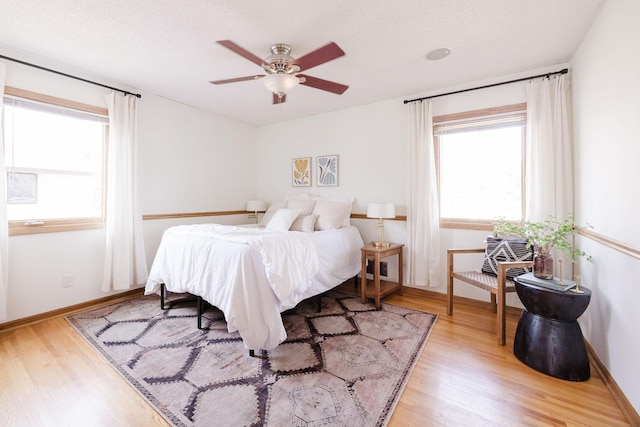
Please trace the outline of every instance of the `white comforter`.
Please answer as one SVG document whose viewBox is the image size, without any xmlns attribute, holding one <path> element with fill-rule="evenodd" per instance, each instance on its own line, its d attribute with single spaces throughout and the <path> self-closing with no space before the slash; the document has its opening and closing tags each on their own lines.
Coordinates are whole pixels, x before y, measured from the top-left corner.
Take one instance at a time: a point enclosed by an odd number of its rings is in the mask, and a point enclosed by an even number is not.
<svg viewBox="0 0 640 427">
<path fill-rule="evenodd" d="M 224 312 L 229 332 L 239 331 L 248 349 L 272 349 L 287 338 L 280 314 L 305 299 L 336 286 L 358 273 L 360 266 L 360 249 L 363 243 L 358 230 L 354 227 L 310 233 L 269 231 L 262 228 L 251 228 L 213 224 L 174 226 L 164 233 L 150 272 L 145 294 L 158 293 L 163 282 L 169 292 L 197 294 Z"/>
</svg>

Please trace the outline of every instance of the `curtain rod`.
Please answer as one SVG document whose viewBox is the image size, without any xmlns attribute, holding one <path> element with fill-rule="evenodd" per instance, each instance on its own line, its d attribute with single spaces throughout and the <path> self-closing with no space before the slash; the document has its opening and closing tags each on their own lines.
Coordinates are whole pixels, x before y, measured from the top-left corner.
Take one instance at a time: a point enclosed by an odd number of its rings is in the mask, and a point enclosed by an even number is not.
<svg viewBox="0 0 640 427">
<path fill-rule="evenodd" d="M 51 69 L 27 62 L 13 58 L 2 55 L 0 55 L 0 59 L 4 59 L 19 63 L 28 66 L 63 76 L 81 81 L 113 90 L 129 95 L 141 98 L 141 94 L 137 94 L 124 90 L 113 87 L 96 82 L 72 75 Z"/>
<path fill-rule="evenodd" d="M 569 72 L 566 68 L 559 71 L 542 74 L 508 81 L 486 85 L 478 87 L 460 90 L 441 94 L 408 100 L 404 100 L 404 104 L 425 100 L 438 97 L 456 94 L 475 90 L 488 88 L 502 85 L 514 83 L 518 82 L 542 77 L 547 78 L 552 75 L 561 74 L 565 74 Z"/>
</svg>

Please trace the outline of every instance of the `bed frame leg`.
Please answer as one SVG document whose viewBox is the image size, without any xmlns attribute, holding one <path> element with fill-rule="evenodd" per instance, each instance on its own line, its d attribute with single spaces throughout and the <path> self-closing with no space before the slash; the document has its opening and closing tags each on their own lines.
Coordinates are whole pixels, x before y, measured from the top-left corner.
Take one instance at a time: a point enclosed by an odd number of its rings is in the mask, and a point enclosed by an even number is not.
<svg viewBox="0 0 640 427">
<path fill-rule="evenodd" d="M 163 283 L 160 284 L 161 298 L 160 302 L 161 308 L 161 310 L 166 310 L 165 305 L 165 284 Z"/>
<path fill-rule="evenodd" d="M 200 331 L 202 328 L 202 322 L 203 304 L 204 306 L 203 300 L 201 296 L 196 296 L 197 302 L 197 327 Z"/>
<path fill-rule="evenodd" d="M 250 357 L 255 357 L 255 351 L 252 349 L 250 349 L 249 352 Z"/>
</svg>

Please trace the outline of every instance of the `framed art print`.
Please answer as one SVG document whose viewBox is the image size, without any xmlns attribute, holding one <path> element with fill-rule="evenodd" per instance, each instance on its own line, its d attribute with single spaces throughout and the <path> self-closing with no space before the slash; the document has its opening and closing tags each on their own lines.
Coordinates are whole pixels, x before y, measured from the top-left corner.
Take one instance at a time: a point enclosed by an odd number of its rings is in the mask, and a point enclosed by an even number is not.
<svg viewBox="0 0 640 427">
<path fill-rule="evenodd" d="M 292 161 L 292 183 L 293 187 L 307 187 L 311 186 L 311 157 L 307 157 L 303 158 L 294 158 Z"/>
<path fill-rule="evenodd" d="M 335 155 L 316 156 L 316 166 L 317 186 L 338 186 L 338 155 Z"/>
</svg>

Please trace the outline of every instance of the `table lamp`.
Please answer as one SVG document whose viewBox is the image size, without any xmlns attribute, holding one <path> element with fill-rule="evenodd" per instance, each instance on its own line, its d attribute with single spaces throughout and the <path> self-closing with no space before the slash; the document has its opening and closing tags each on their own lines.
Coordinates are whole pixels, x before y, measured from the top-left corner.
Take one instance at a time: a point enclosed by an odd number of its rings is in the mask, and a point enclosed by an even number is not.
<svg viewBox="0 0 640 427">
<path fill-rule="evenodd" d="M 369 203 L 367 210 L 367 218 L 378 218 L 378 222 L 375 226 L 380 229 L 381 235 L 381 239 L 377 242 L 373 242 L 374 247 L 389 247 L 391 244 L 384 241 L 384 226 L 383 219 L 390 219 L 395 218 L 395 207 L 393 203 Z"/>
<path fill-rule="evenodd" d="M 248 214 L 248 218 L 252 218 L 255 219 L 256 223 L 258 223 L 258 211 L 265 211 L 266 209 L 266 202 L 261 200 L 249 200 L 248 202 L 247 200 L 246 211 L 254 213 Z"/>
</svg>

